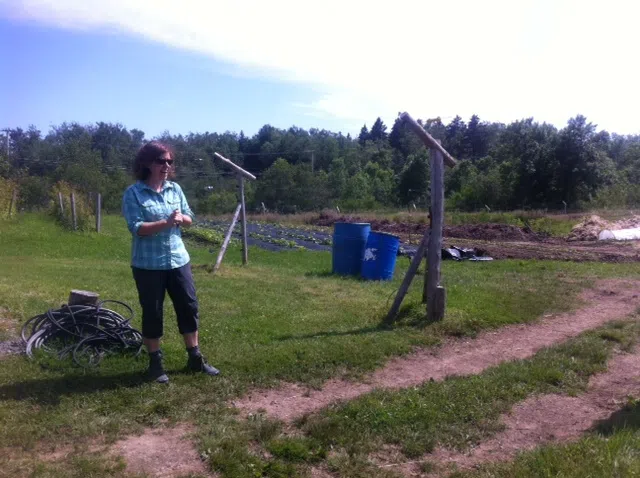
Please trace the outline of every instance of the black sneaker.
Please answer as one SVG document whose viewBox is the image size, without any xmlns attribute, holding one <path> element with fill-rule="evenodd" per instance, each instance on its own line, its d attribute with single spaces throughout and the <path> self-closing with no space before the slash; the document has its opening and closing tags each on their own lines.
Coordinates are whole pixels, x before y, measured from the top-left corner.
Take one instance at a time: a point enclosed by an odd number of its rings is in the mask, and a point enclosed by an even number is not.
<svg viewBox="0 0 640 478">
<path fill-rule="evenodd" d="M 191 355 L 190 353 L 187 364 L 187 369 L 192 372 L 202 372 L 212 376 L 220 375 L 220 371 L 214 367 L 208 364 L 205 359 L 201 354 L 197 355 Z"/>
<path fill-rule="evenodd" d="M 150 359 L 149 368 L 147 371 L 147 375 L 149 379 L 158 383 L 168 383 L 169 379 L 164 370 L 162 363 L 162 353 L 159 351 L 149 354 Z"/>
</svg>

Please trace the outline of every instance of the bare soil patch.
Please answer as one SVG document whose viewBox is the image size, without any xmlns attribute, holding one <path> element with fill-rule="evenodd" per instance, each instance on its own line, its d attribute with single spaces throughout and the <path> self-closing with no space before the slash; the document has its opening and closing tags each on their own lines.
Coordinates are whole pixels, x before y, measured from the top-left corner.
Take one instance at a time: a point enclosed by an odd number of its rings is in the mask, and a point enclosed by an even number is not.
<svg viewBox="0 0 640 478">
<path fill-rule="evenodd" d="M 523 259 L 554 260 L 580 262 L 596 262 L 619 263 L 640 262 L 640 249 L 638 245 L 639 241 L 618 242 L 598 241 L 575 241 L 569 243 L 562 239 L 554 238 L 549 238 L 538 241 L 487 241 L 451 238 L 444 238 L 445 246 L 471 247 L 476 249 L 479 255 L 486 255 L 498 259 Z"/>
<path fill-rule="evenodd" d="M 0 308 L 0 359 L 4 356 L 23 353 L 25 352 L 25 346 L 20 339 L 16 337 L 15 326 L 16 326 L 15 321 L 9 318 L 9 314 L 7 310 L 1 307 Z"/>
<path fill-rule="evenodd" d="M 25 352 L 25 345 L 21 340 L 17 339 L 15 340 L 0 341 L 0 359 L 6 356 L 11 355 L 20 354 Z"/>
<path fill-rule="evenodd" d="M 564 341 L 585 331 L 631 314 L 640 306 L 640 281 L 626 280 L 609 280 L 599 282 L 596 287 L 581 293 L 586 305 L 575 312 L 547 317 L 533 324 L 508 326 L 495 331 L 482 333 L 473 339 L 450 339 L 440 347 L 420 350 L 410 355 L 390 360 L 385 367 L 371 374 L 366 382 L 358 383 L 337 379 L 328 380 L 320 390 L 312 390 L 297 384 L 286 383 L 277 389 L 255 390 L 244 397 L 232 402 L 233 406 L 247 414 L 264 410 L 270 417 L 288 421 L 323 408 L 336 401 L 348 400 L 378 388 L 402 388 L 417 385 L 429 380 L 441 380 L 448 376 L 477 374 L 504 361 L 527 358 L 542 348 Z"/>
<path fill-rule="evenodd" d="M 188 435 L 192 431 L 189 426 L 183 424 L 176 427 L 147 429 L 142 434 L 128 436 L 112 444 L 107 443 L 103 438 L 96 438 L 80 444 L 62 446 L 49 442 L 38 443 L 34 450 L 27 452 L 17 448 L 0 448 L 0 455 L 15 462 L 34 460 L 48 462 L 65 462 L 74 456 L 81 454 L 98 454 L 104 457 L 115 460 L 122 458 L 126 464 L 127 475 L 167 478 L 185 477 L 193 475 L 211 477 L 219 476 L 208 471 Z"/>
<path fill-rule="evenodd" d="M 127 464 L 127 471 L 131 473 L 164 478 L 170 478 L 192 474 L 196 474 L 204 476 L 213 476 L 208 472 L 197 451 L 188 437 L 190 431 L 187 426 L 183 425 L 173 428 L 148 429 L 141 435 L 128 437 L 115 443 L 111 448 L 110 452 L 124 457 Z"/>
<path fill-rule="evenodd" d="M 582 262 L 588 261 L 618 263 L 627 262 L 640 262 L 640 249 L 634 246 L 640 241 L 634 241 L 623 243 L 597 241 L 597 234 L 602 230 L 608 228 L 620 229 L 633 226 L 636 222 L 640 224 L 640 218 L 636 217 L 612 223 L 602 220 L 596 215 L 582 223 L 578 224 L 568 239 L 547 236 L 533 232 L 529 229 L 507 224 L 495 224 L 489 223 L 457 225 L 445 225 L 443 232 L 446 247 L 454 246 L 475 248 L 479 255 L 487 255 L 497 259 L 526 259 L 559 260 Z M 336 222 L 369 222 L 373 230 L 396 234 L 405 242 L 417 243 L 428 227 L 426 223 L 398 223 L 387 220 L 369 219 L 356 216 L 336 216 L 321 214 L 312 221 L 314 225 L 331 226 Z"/>
</svg>

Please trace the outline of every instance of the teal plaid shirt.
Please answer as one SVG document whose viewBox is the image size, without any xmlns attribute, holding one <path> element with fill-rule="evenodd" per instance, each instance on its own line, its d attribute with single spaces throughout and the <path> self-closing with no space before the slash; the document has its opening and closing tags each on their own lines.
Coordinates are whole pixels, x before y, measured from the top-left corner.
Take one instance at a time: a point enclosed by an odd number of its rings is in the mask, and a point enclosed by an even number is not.
<svg viewBox="0 0 640 478">
<path fill-rule="evenodd" d="M 132 235 L 131 265 L 136 268 L 156 270 L 166 270 L 181 267 L 190 262 L 190 257 L 183 243 L 180 227 L 172 227 L 152 235 L 140 236 L 137 233 L 143 222 L 152 222 L 167 219 L 175 209 L 179 209 L 182 214 L 194 218 L 181 187 L 175 182 L 165 181 L 161 192 L 154 191 L 143 182 L 139 181 L 126 189 L 122 202 L 122 213 L 126 220 L 128 228 Z"/>
</svg>

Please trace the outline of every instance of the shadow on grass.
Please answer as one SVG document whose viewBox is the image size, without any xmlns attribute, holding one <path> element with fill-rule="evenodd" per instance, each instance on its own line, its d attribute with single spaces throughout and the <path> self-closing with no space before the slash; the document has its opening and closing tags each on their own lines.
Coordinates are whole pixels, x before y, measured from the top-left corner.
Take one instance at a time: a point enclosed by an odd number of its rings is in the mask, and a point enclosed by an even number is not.
<svg viewBox="0 0 640 478">
<path fill-rule="evenodd" d="M 328 337 L 363 335 L 372 333 L 390 331 L 392 328 L 382 324 L 379 325 L 344 331 L 329 331 L 295 335 L 293 334 L 287 334 L 276 338 L 275 340 L 280 341 L 295 340 L 310 339 Z"/>
<path fill-rule="evenodd" d="M 426 304 L 416 303 L 409 303 L 402 306 L 396 315 L 390 319 L 386 315 L 381 318 L 381 327 L 391 328 L 400 326 L 422 328 L 432 324 L 437 323 L 437 321 L 429 320 L 426 314 Z"/>
<path fill-rule="evenodd" d="M 592 430 L 605 436 L 609 436 L 614 433 L 623 429 L 636 430 L 640 429 L 640 401 L 636 401 L 611 414 L 607 419 L 597 421 Z"/>
<path fill-rule="evenodd" d="M 57 405 L 62 397 L 77 394 L 88 394 L 124 388 L 131 388 L 138 387 L 148 382 L 144 373 L 140 372 L 128 372 L 120 374 L 104 376 L 98 375 L 87 375 L 81 376 L 73 375 L 51 378 L 34 379 L 0 386 L 0 401 L 17 400 L 31 400 L 44 405 Z"/>
<path fill-rule="evenodd" d="M 363 282 L 371 283 L 382 282 L 380 281 L 365 278 L 359 275 L 344 275 L 335 273 L 330 270 L 323 270 L 321 271 L 309 271 L 304 274 L 305 277 L 316 278 L 332 278 L 340 281 L 360 283 Z M 393 276 L 397 278 L 399 276 Z"/>
<path fill-rule="evenodd" d="M 311 271 L 304 273 L 305 277 L 322 278 L 332 278 L 345 281 L 362 282 L 367 280 L 358 275 L 343 275 L 335 273 L 331 270 L 323 270 L 321 271 Z"/>
<path fill-rule="evenodd" d="M 295 335 L 293 334 L 287 334 L 276 338 L 276 340 L 281 341 L 319 338 L 326 337 L 352 336 L 383 332 L 389 332 L 399 327 L 408 327 L 423 328 L 431 324 L 436 323 L 436 321 L 430 321 L 426 316 L 425 306 L 422 304 L 408 304 L 402 307 L 392 320 L 387 320 L 386 312 L 380 319 L 378 325 L 343 331 L 329 331 Z"/>
</svg>

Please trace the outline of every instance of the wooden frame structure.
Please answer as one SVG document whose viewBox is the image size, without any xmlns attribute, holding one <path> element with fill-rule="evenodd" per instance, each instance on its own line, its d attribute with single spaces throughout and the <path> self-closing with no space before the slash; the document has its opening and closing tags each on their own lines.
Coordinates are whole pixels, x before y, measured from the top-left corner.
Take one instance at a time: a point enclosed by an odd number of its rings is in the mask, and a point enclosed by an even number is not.
<svg viewBox="0 0 640 478">
<path fill-rule="evenodd" d="M 247 228 L 246 217 L 246 213 L 244 189 L 244 182 L 245 178 L 256 181 L 256 177 L 220 154 L 215 151 L 214 156 L 232 168 L 236 172 L 238 181 L 238 187 L 239 203 L 236 209 L 231 223 L 222 245 L 212 272 L 216 272 L 220 266 L 225 253 L 238 218 L 240 216 L 242 235 L 242 261 L 245 266 L 248 262 Z"/>
<path fill-rule="evenodd" d="M 446 300 L 446 290 L 440 285 L 441 273 L 441 258 L 444 218 L 444 165 L 451 167 L 456 166 L 456 161 L 441 145 L 439 141 L 435 139 L 418 123 L 406 112 L 400 115 L 400 120 L 406 123 L 430 150 L 431 172 L 431 226 L 425 233 L 413 259 L 386 318 L 387 323 L 393 321 L 398 313 L 402 302 L 425 254 L 427 255 L 427 268 L 423 293 L 423 303 L 427 303 L 427 320 L 432 321 L 441 320 L 444 316 Z"/>
</svg>

